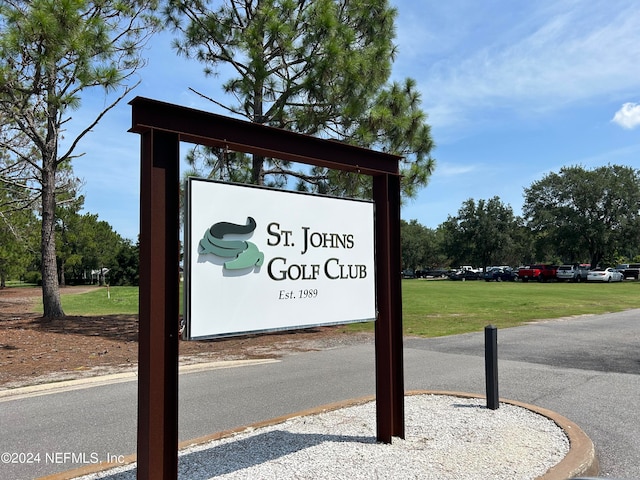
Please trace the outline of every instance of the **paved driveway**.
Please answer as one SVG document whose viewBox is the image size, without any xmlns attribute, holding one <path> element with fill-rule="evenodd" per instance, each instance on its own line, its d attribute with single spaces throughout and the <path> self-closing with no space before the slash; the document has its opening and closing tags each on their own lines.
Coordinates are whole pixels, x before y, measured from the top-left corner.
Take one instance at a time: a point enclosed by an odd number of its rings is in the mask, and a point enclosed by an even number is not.
<svg viewBox="0 0 640 480">
<path fill-rule="evenodd" d="M 640 413 L 637 406 L 640 389 L 640 310 L 615 314 L 562 319 L 498 331 L 500 396 L 544 407 L 557 412 L 578 423 L 595 443 L 604 475 L 622 479 L 640 479 Z M 186 374 L 180 377 L 180 441 L 337 401 L 373 394 L 375 389 L 373 344 L 362 344 L 286 356 L 280 362 Z M 125 455 L 135 452 L 136 418 L 136 387 L 135 380 L 79 390 L 0 401 L 0 452 L 39 452 L 41 456 L 67 453 L 84 454 L 90 463 L 94 454 L 102 461 L 113 455 Z M 405 339 L 405 385 L 407 389 L 450 390 L 484 394 L 484 338 L 482 333 L 432 339 Z M 77 467 L 72 458 L 50 457 L 57 461 L 18 465 L 0 465 L 0 478 L 27 479 Z"/>
<path fill-rule="evenodd" d="M 499 391 L 501 397 L 530 403 L 556 411 L 577 423 L 593 441 L 599 456 L 603 476 L 630 479 L 640 479 L 640 411 L 638 404 L 640 393 L 640 309 L 613 314 L 574 317 L 532 324 L 498 331 Z M 484 394 L 484 335 L 480 333 L 432 339 L 405 339 L 405 375 L 407 388 L 453 389 Z M 430 373 L 421 373 L 422 368 Z"/>
</svg>

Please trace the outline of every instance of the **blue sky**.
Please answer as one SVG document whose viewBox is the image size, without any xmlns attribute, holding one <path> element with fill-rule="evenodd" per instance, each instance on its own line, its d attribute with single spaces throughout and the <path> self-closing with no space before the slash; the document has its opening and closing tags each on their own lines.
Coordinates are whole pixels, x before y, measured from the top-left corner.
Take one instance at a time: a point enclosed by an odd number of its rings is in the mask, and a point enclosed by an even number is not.
<svg viewBox="0 0 640 480">
<path fill-rule="evenodd" d="M 391 0 L 398 10 L 396 43 L 399 51 L 393 70 L 393 80 L 416 79 L 437 147 L 433 153 L 438 164 L 428 186 L 403 206 L 402 217 L 434 229 L 451 215 L 455 216 L 465 199 L 488 199 L 496 195 L 520 215 L 523 202 L 523 190 L 549 173 L 571 164 L 591 168 L 609 164 L 620 164 L 640 169 L 640 11 L 635 0 L 485 0 L 461 0 L 435 1 Z M 86 153 L 73 162 L 75 173 L 84 180 L 85 212 L 96 213 L 124 237 L 136 239 L 139 229 L 139 135 L 126 132 L 132 123 L 129 101 L 136 95 L 219 113 L 215 106 L 189 91 L 189 86 L 212 96 L 219 95 L 219 83 L 226 78 L 205 78 L 200 64 L 176 56 L 170 46 L 172 34 L 167 31 L 153 40 L 148 49 L 149 64 L 140 74 L 142 83 L 81 142 L 77 153 Z M 84 127 L 106 100 L 101 92 L 92 92 L 69 125 L 71 139 L 74 129 Z"/>
</svg>

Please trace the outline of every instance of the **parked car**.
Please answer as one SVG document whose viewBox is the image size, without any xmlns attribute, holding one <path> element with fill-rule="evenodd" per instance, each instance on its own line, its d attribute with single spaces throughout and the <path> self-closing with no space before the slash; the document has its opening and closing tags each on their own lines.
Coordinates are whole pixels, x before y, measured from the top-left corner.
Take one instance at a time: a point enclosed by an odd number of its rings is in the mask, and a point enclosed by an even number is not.
<svg viewBox="0 0 640 480">
<path fill-rule="evenodd" d="M 587 276 L 587 281 L 595 281 L 605 282 L 624 281 L 624 275 L 613 268 L 608 268 L 604 269 L 590 270 Z"/>
<path fill-rule="evenodd" d="M 477 280 L 482 278 L 482 274 L 471 270 L 459 270 L 454 272 L 449 273 L 448 278 L 451 280 L 463 280 L 461 281 L 470 280 Z"/>
<path fill-rule="evenodd" d="M 419 278 L 442 278 L 447 276 L 450 272 L 449 270 L 442 268 L 433 269 L 421 270 L 416 271 L 416 276 Z"/>
<path fill-rule="evenodd" d="M 518 273 L 509 267 L 491 267 L 484 273 L 483 277 L 485 281 L 515 281 L 518 277 Z"/>
<path fill-rule="evenodd" d="M 637 281 L 640 277 L 640 263 L 632 263 L 624 270 L 623 274 L 625 278 L 630 277 L 634 277 Z"/>
<path fill-rule="evenodd" d="M 580 282 L 587 279 L 587 275 L 589 270 L 590 265 L 584 265 L 574 264 L 572 265 L 562 265 L 558 267 L 556 274 L 557 280 L 565 280 L 569 281 Z"/>
<path fill-rule="evenodd" d="M 402 270 L 402 278 L 415 278 L 415 273 L 413 269 L 404 269 L 406 270 Z"/>
<path fill-rule="evenodd" d="M 624 274 L 625 270 L 629 268 L 629 264 L 628 263 L 626 264 L 620 264 L 615 267 L 615 270 L 619 271 L 619 272 Z"/>
<path fill-rule="evenodd" d="M 557 265 L 539 264 L 522 267 L 518 270 L 518 277 L 524 282 L 531 280 L 536 280 L 540 282 L 551 280 L 556 278 L 557 269 Z"/>
</svg>

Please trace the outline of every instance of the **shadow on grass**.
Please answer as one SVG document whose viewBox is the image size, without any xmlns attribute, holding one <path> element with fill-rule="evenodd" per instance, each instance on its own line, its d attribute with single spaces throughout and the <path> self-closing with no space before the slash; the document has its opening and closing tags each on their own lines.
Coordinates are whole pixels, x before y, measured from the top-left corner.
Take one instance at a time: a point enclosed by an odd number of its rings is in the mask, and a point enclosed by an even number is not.
<svg viewBox="0 0 640 480">
<path fill-rule="evenodd" d="M 105 315 L 103 316 L 90 317 L 80 316 L 68 316 L 61 318 L 38 318 L 33 321 L 34 327 L 39 330 L 43 330 L 51 333 L 66 334 L 70 334 L 108 338 L 123 341 L 138 341 L 138 320 L 137 316 L 124 315 Z"/>
<path fill-rule="evenodd" d="M 33 320 L 31 324 L 35 329 L 52 333 L 102 337 L 122 341 L 138 341 L 138 316 L 124 315 L 104 315 L 102 316 L 69 316 L 54 319 L 41 317 Z M 303 337 L 321 332 L 320 326 L 296 330 L 272 332 L 253 334 L 248 334 L 236 336 L 199 340 L 195 343 L 203 345 L 214 343 L 235 344 L 263 337 L 274 341 L 280 338 Z M 179 330 L 179 320 L 176 320 L 176 330 Z"/>
</svg>

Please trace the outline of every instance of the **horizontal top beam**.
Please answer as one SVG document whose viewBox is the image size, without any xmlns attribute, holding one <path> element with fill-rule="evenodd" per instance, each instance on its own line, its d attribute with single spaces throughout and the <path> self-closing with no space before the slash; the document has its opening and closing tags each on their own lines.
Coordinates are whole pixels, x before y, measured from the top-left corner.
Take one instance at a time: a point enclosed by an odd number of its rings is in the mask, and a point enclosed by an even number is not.
<svg viewBox="0 0 640 480">
<path fill-rule="evenodd" d="M 331 140 L 324 139 L 276 128 L 240 120 L 142 97 L 136 97 L 129 103 L 132 107 L 132 123 L 131 132 L 142 133 L 152 130 L 159 130 L 178 134 L 181 141 L 208 146 L 227 148 L 231 150 L 334 169 L 356 172 L 371 175 L 399 175 L 399 163 L 401 156 L 366 149 Z"/>
</svg>

